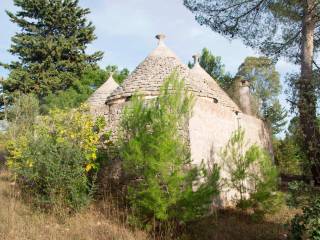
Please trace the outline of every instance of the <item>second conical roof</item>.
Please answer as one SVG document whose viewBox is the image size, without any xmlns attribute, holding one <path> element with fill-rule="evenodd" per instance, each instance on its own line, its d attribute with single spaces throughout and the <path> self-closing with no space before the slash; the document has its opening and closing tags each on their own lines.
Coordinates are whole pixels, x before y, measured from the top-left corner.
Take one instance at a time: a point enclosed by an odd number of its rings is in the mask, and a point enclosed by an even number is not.
<svg viewBox="0 0 320 240">
<path fill-rule="evenodd" d="M 201 79 L 207 83 L 212 91 L 213 91 L 216 98 L 218 99 L 219 103 L 226 107 L 230 108 L 235 111 L 240 111 L 240 109 L 238 106 L 229 96 L 219 85 L 201 66 L 196 55 L 194 55 L 195 61 L 194 65 L 191 71 L 198 79 Z"/>
<path fill-rule="evenodd" d="M 91 105 L 103 104 L 105 103 L 105 99 L 117 88 L 119 87 L 118 82 L 117 84 L 113 78 L 112 74 L 111 73 L 107 81 L 100 86 L 90 97 L 87 102 Z"/>
</svg>

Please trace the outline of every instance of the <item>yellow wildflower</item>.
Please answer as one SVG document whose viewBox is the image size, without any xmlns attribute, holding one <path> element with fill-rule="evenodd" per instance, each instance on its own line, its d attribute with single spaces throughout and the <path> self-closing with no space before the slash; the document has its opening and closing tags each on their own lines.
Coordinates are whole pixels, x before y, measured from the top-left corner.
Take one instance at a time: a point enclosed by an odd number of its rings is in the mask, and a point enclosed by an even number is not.
<svg viewBox="0 0 320 240">
<path fill-rule="evenodd" d="M 26 163 L 29 168 L 31 168 L 33 165 L 33 161 L 29 159 L 28 159 Z"/>
<path fill-rule="evenodd" d="M 93 163 L 89 163 L 89 165 L 88 163 L 85 169 L 88 173 L 94 166 L 94 164 Z"/>
</svg>

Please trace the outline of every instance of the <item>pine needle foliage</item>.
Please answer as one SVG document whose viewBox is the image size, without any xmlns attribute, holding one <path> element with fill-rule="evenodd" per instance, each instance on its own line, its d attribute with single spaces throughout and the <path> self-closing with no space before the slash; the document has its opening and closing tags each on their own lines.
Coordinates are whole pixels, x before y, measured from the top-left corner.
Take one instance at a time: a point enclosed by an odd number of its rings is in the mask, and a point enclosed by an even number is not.
<svg viewBox="0 0 320 240">
<path fill-rule="evenodd" d="M 283 202 L 283 195 L 279 192 L 277 192 L 278 182 L 278 173 L 276 167 L 272 162 L 268 153 L 255 144 L 249 147 L 245 140 L 245 133 L 243 129 L 239 127 L 232 135 L 227 145 L 223 149 L 221 153 L 221 157 L 225 165 L 224 167 L 227 174 L 225 181 L 227 185 L 232 191 L 236 190 L 238 194 L 234 199 L 237 206 L 242 209 L 252 209 L 254 213 L 254 218 L 261 219 L 264 215 L 264 214 L 276 211 Z"/>
<path fill-rule="evenodd" d="M 14 0 L 14 4 L 18 9 L 16 13 L 7 11 L 8 16 L 12 22 L 18 25 L 21 30 L 12 37 L 12 44 L 9 52 L 17 57 L 19 61 L 14 61 L 9 64 L 1 64 L 10 71 L 8 79 L 3 82 L 4 91 L 10 94 L 18 90 L 24 93 L 33 93 L 37 95 L 41 98 L 55 92 L 66 89 L 81 78 L 84 69 L 89 65 L 93 65 L 102 58 L 102 52 L 96 52 L 90 55 L 86 53 L 87 45 L 97 38 L 94 34 L 95 29 L 91 22 L 87 21 L 86 16 L 90 13 L 89 9 L 80 7 L 77 0 Z"/>
<path fill-rule="evenodd" d="M 125 108 L 122 123 L 122 139 L 121 154 L 124 170 L 128 180 L 128 199 L 135 217 L 145 226 L 156 221 L 164 222 L 177 220 L 180 222 L 192 220 L 207 213 L 213 197 L 218 193 L 218 186 L 219 172 L 216 167 L 211 173 L 202 168 L 192 167 L 188 145 L 182 136 L 193 105 L 193 98 L 186 90 L 183 82 L 175 71 L 165 81 L 157 98 L 146 100 L 140 95 L 134 96 L 130 105 Z M 193 186 L 200 177 L 201 172 L 203 182 L 194 191 Z"/>
</svg>

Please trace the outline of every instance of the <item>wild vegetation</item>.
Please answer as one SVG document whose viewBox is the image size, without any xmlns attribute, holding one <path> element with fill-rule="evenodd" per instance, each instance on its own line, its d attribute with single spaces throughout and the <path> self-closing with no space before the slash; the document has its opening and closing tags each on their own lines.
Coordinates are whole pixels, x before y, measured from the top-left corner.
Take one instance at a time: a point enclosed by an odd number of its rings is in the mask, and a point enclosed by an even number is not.
<svg viewBox="0 0 320 240">
<path fill-rule="evenodd" d="M 111 139 L 111 132 L 104 132 L 106 122 L 100 117 L 93 119 L 84 103 L 94 91 L 112 75 L 120 85 L 130 72 L 111 64 L 103 69 L 97 65 L 103 54 L 99 51 L 92 54 L 87 53 L 87 47 L 96 39 L 94 25 L 86 19 L 91 10 L 81 7 L 78 0 L 13 0 L 17 12 L 6 12 L 11 21 L 19 27 L 19 31 L 13 36 L 9 52 L 18 59 L 10 63 L 1 63 L 9 72 L 8 78 L 2 81 L 3 91 L 1 95 L 2 117 L 9 121 L 9 128 L 0 135 L 1 164 L 0 171 L 0 239 L 220 239 L 320 239 L 320 202 L 319 198 L 320 170 L 320 123 L 317 111 L 319 96 L 319 69 L 314 56 L 319 50 L 318 34 L 319 4 L 314 0 L 269 1 L 265 0 L 235 1 L 184 0 L 184 5 L 194 13 L 198 22 L 229 38 L 239 38 L 247 45 L 260 51 L 267 56 L 246 57 L 234 76 L 227 71 L 221 57 L 214 55 L 207 47 L 202 50 L 199 63 L 236 102 L 239 84 L 244 79 L 249 82 L 252 99 L 252 113 L 268 124 L 273 140 L 274 159 L 263 149 L 255 145 L 249 147 L 244 140 L 245 132 L 241 127 L 233 133 L 227 145 L 222 148 L 219 156 L 225 164 L 218 166 L 213 162 L 204 162 L 197 166 L 192 164 L 188 142 L 182 137 L 191 114 L 194 101 L 193 95 L 188 92 L 184 80 L 174 71 L 161 85 L 159 95 L 151 99 L 146 99 L 138 92 L 131 98 L 121 115 L 119 136 Z M 292 105 L 293 117 L 282 139 L 278 134 L 284 131 L 288 117 L 287 112 L 280 104 L 279 97 L 282 87 L 274 64 L 279 57 L 285 57 L 302 68 L 300 73 L 292 73 L 287 76 L 288 100 Z M 104 166 L 119 160 L 121 164 L 121 181 L 107 189 L 103 189 L 99 177 L 105 171 Z M 237 208 L 218 209 L 218 195 L 227 188 Z M 300 180 L 280 186 L 279 177 L 292 177 Z M 226 176 L 219 175 L 224 169 Z"/>
<path fill-rule="evenodd" d="M 95 163 L 99 141 L 99 133 L 104 127 L 103 121 L 97 119 L 95 123 L 89 114 L 85 112 L 84 106 L 74 110 L 67 111 L 61 110 L 51 110 L 47 116 L 34 116 L 34 112 L 37 111 L 37 100 L 28 95 L 22 95 L 20 99 L 15 100 L 22 105 L 15 104 L 12 110 L 12 116 L 13 120 L 16 124 L 11 126 L 7 135 L 6 148 L 8 153 L 7 160 L 8 169 L 12 171 L 14 177 L 22 188 L 24 192 L 33 196 L 36 204 L 41 205 L 55 207 L 63 207 L 71 209 L 77 209 L 86 205 L 90 197 L 94 183 L 94 176 L 93 172 L 97 169 L 97 164 Z M 28 100 L 33 106 L 27 106 L 24 100 Z M 26 122 L 33 118 L 33 122 L 24 123 Z M 27 127 L 22 130 L 23 125 Z M 90 172 L 91 182 L 89 179 Z M 17 111 L 20 115 L 16 115 Z"/>
<path fill-rule="evenodd" d="M 212 171 L 208 172 L 205 168 L 191 166 L 190 154 L 186 142 L 182 140 L 179 128 L 187 123 L 192 105 L 192 97 L 185 88 L 183 79 L 179 79 L 178 73 L 173 73 L 165 80 L 158 97 L 145 103 L 144 99 L 138 96 L 134 97 L 131 104 L 124 111 L 122 123 L 121 156 L 123 160 L 124 171 L 128 178 L 128 199 L 135 216 L 146 226 L 154 221 L 166 222 L 175 221 L 182 223 L 199 218 L 208 212 L 213 198 L 219 193 L 219 169 L 213 166 Z M 200 180 L 202 175 L 201 183 L 194 189 L 194 183 Z"/>
<path fill-rule="evenodd" d="M 256 145 L 253 145 L 246 150 L 247 144 L 244 139 L 245 133 L 243 129 L 239 128 L 236 132 L 234 132 L 225 148 L 222 150 L 221 155 L 228 176 L 225 180 L 225 184 L 229 187 L 229 191 L 236 190 L 239 196 L 234 196 L 234 200 L 240 209 L 252 209 L 254 218 L 262 218 L 267 213 L 271 213 L 276 211 L 280 208 L 284 201 L 283 195 L 278 190 L 278 173 L 276 168 L 272 163 L 270 156 L 267 152 Z"/>
<path fill-rule="evenodd" d="M 120 71 L 116 65 L 110 65 L 105 68 L 105 70 L 98 67 L 87 67 L 84 71 L 82 77 L 78 80 L 74 82 L 72 86 L 65 90 L 61 90 L 50 94 L 42 99 L 41 104 L 41 109 L 40 109 L 42 113 L 48 113 L 49 110 L 54 108 L 67 109 L 79 107 L 83 103 L 87 100 L 92 93 L 98 88 L 109 78 L 111 73 L 113 77 L 119 84 L 129 75 L 129 70 L 125 68 Z"/>
</svg>

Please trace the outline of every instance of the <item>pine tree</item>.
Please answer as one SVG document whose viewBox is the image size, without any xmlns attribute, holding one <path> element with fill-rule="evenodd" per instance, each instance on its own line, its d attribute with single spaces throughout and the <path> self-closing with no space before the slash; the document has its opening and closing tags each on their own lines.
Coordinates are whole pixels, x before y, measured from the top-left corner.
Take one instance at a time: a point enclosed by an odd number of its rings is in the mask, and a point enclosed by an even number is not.
<svg viewBox="0 0 320 240">
<path fill-rule="evenodd" d="M 303 133 L 304 141 L 304 148 L 307 153 L 312 174 L 316 184 L 320 186 L 320 130 L 317 125 L 317 100 L 315 83 L 313 79 L 314 67 L 318 68 L 314 54 L 320 51 L 320 45 L 318 40 L 319 32 L 318 26 L 320 22 L 319 16 L 320 10 L 318 0 L 253 0 L 249 1 L 231 0 L 184 0 L 185 6 L 191 10 L 196 16 L 196 20 L 202 25 L 206 25 L 213 30 L 230 38 L 241 38 L 246 45 L 257 49 L 266 54 L 277 58 L 282 56 L 299 65 L 301 69 L 299 81 L 297 82 L 298 96 L 298 107 L 300 118 L 300 125 Z"/>
<path fill-rule="evenodd" d="M 14 0 L 14 5 L 20 9 L 15 13 L 7 11 L 11 21 L 19 26 L 21 31 L 12 37 L 12 44 L 9 52 L 18 57 L 18 61 L 14 61 L 9 64 L 1 64 L 11 71 L 7 80 L 3 82 L 4 91 L 10 94 L 16 91 L 27 93 L 33 93 L 42 98 L 48 94 L 67 89 L 76 81 L 80 79 L 85 68 L 89 65 L 93 65 L 102 58 L 103 52 L 96 52 L 91 55 L 86 54 L 86 46 L 97 38 L 94 34 L 95 29 L 91 22 L 87 21 L 86 16 L 90 13 L 89 9 L 80 7 L 77 0 Z"/>
<path fill-rule="evenodd" d="M 180 128 L 186 124 L 191 112 L 193 97 L 185 90 L 184 81 L 179 78 L 177 74 L 173 72 L 165 81 L 160 90 L 160 96 L 151 100 L 146 100 L 138 96 L 133 97 L 130 105 L 125 108 L 122 120 L 121 155 L 123 162 L 124 171 L 128 181 L 128 198 L 132 209 L 136 217 L 144 224 L 152 223 L 153 220 L 162 221 L 190 221 L 207 213 L 213 197 L 218 194 L 219 171 L 217 167 L 212 168 L 211 172 L 204 169 L 191 166 L 190 151 L 186 141 L 182 139 Z M 193 191 L 193 187 L 200 177 L 200 170 L 202 179 L 196 191 Z"/>
</svg>

